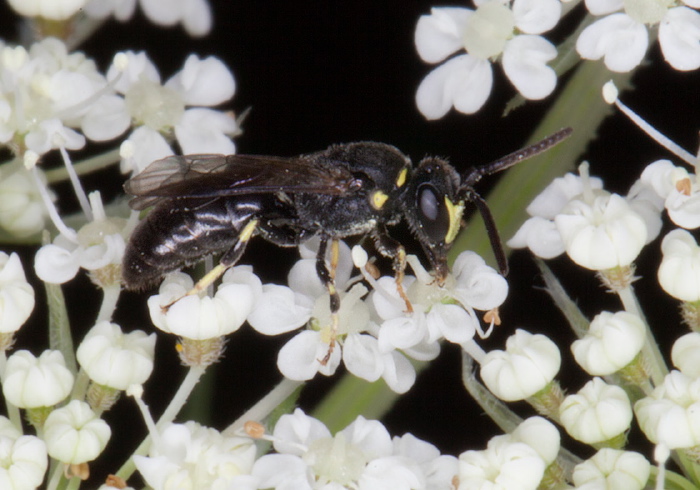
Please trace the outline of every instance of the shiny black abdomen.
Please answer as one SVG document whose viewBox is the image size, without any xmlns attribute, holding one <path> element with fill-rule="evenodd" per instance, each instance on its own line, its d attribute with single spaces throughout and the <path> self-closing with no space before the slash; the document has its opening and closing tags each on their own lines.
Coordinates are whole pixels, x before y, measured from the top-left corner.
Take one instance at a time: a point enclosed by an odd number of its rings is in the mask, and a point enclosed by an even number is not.
<svg viewBox="0 0 700 490">
<path fill-rule="evenodd" d="M 225 252 L 237 242 L 241 231 L 250 220 L 261 215 L 261 210 L 269 210 L 273 197 L 269 196 L 245 196 L 245 198 L 220 198 L 208 199 L 176 198 L 159 203 L 135 229 L 125 252 L 122 275 L 127 289 L 142 289 L 152 286 L 165 274 L 186 266 L 196 263 L 209 254 Z M 281 215 L 285 214 L 285 207 L 278 204 L 273 209 L 279 208 Z"/>
</svg>

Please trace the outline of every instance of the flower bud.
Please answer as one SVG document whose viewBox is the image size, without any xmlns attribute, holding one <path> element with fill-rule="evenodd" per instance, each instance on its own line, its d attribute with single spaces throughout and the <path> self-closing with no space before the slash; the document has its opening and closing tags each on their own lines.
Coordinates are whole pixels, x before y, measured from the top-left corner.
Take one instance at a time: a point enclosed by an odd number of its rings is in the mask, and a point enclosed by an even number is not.
<svg viewBox="0 0 700 490">
<path fill-rule="evenodd" d="M 12 172 L 4 165 L 0 170 L 0 227 L 16 237 L 21 238 L 27 237 L 37 234 L 45 228 L 45 221 L 46 211 L 39 192 L 29 173 L 22 169 Z"/>
<path fill-rule="evenodd" d="M 471 450 L 463 453 L 459 456 L 459 489 L 484 488 L 506 488 L 514 490 L 535 490 L 541 481 L 546 467 L 545 463 L 536 451 L 526 443 L 512 442 L 501 436 L 490 440 L 486 450 L 480 451 Z"/>
<path fill-rule="evenodd" d="M 567 253 L 575 263 L 590 270 L 603 270 L 630 265 L 636 258 L 645 244 L 647 236 L 646 222 L 633 210 L 625 199 L 617 194 L 607 195 L 597 195 L 591 204 L 580 199 L 571 201 L 560 214 L 555 217 L 555 222 L 564 242 Z"/>
<path fill-rule="evenodd" d="M 3 394 L 14 405 L 21 408 L 33 408 L 53 406 L 66 398 L 72 389 L 74 378 L 73 374 L 66 368 L 63 356 L 59 351 L 51 350 L 46 350 L 37 359 L 29 351 L 21 350 L 16 352 L 8 359 L 3 382 Z"/>
<path fill-rule="evenodd" d="M 611 440 L 625 432 L 629 427 L 632 420 L 632 410 L 629 399 L 623 389 L 615 385 L 609 385 L 599 378 L 595 378 L 590 381 L 576 394 L 567 396 L 560 407 L 560 421 L 569 434 L 576 439 L 588 444 L 600 443 Z"/>
<path fill-rule="evenodd" d="M 18 434 L 13 436 L 2 434 L 0 438 L 0 460 L 2 464 L 0 468 L 0 480 L 3 488 L 12 489 L 31 489 L 38 488 L 44 479 L 48 464 L 47 450 L 44 441 L 34 436 L 23 436 Z"/>
<path fill-rule="evenodd" d="M 52 412 L 47 418 L 44 426 L 45 432 L 44 437 L 48 450 L 49 455 L 61 462 L 75 465 L 85 463 L 94 460 L 104 449 L 111 435 L 111 429 L 105 421 L 98 418 L 86 403 L 78 400 L 73 400 L 67 405 Z"/>
<path fill-rule="evenodd" d="M 700 333 L 696 332 L 692 332 L 678 338 L 673 345 L 671 353 L 671 357 L 673 364 L 684 374 L 692 378 L 700 378 Z"/>
<path fill-rule="evenodd" d="M 700 436 L 696 429 L 700 424 L 700 413 L 697 408 L 700 397 L 700 379 L 690 377 L 678 371 L 672 371 L 665 378 L 663 384 L 655 388 L 650 396 L 643 398 L 635 403 L 634 409 L 637 419 L 642 430 L 649 440 L 655 444 L 663 444 L 670 449 L 685 448 L 696 446 L 700 444 Z"/>
<path fill-rule="evenodd" d="M 663 257 L 658 272 L 658 279 L 662 288 L 673 297 L 686 302 L 695 302 L 700 300 L 700 249 L 692 235 L 687 230 L 677 229 L 668 233 L 664 238 L 661 245 Z"/>
<path fill-rule="evenodd" d="M 574 341 L 571 347 L 572 352 L 578 364 L 588 373 L 595 376 L 605 376 L 616 372 L 630 363 L 640 352 L 645 340 L 645 325 L 639 317 L 631 313 L 623 311 L 614 314 L 609 312 L 602 312 L 594 318 L 587 333 L 582 339 Z"/>
<path fill-rule="evenodd" d="M 481 376 L 489 390 L 504 401 L 516 401 L 530 397 L 544 388 L 552 381 L 558 372 L 561 364 L 561 356 L 556 344 L 542 334 L 531 334 L 519 328 L 515 334 L 509 337 L 506 344 L 506 351 L 495 350 L 487 353 L 481 365 Z"/>
<path fill-rule="evenodd" d="M 559 432 L 555 426 L 545 418 L 538 416 L 533 416 L 524 421 L 510 434 L 511 438 L 514 442 L 522 442 L 535 449 L 547 466 L 552 464 L 556 459 L 559 452 L 561 439 Z"/>
<path fill-rule="evenodd" d="M 77 359 L 81 366 L 95 383 L 119 390 L 126 390 L 131 384 L 143 384 L 148 378 L 152 372 L 156 337 L 155 333 L 148 335 L 144 331 L 137 330 L 125 335 L 117 324 L 104 321 L 95 325 L 85 337 L 78 348 L 77 353 Z"/>
<path fill-rule="evenodd" d="M 28 318 L 34 307 L 35 302 L 34 291 L 27 281 L 18 255 L 14 252 L 10 255 L 0 252 L 0 333 L 10 333 L 18 330 Z"/>
<path fill-rule="evenodd" d="M 593 457 L 576 466 L 573 473 L 573 481 L 577 488 L 599 488 L 609 490 L 641 490 L 646 486 L 650 473 L 650 464 L 641 454 L 630 451 L 624 451 L 608 448 L 602 448 Z"/>
</svg>

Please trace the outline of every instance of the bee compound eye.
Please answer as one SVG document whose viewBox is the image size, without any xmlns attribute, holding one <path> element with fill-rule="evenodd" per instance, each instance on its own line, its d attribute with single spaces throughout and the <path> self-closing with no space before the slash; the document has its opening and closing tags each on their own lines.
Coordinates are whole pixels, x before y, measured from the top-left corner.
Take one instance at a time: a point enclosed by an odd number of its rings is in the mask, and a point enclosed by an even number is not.
<svg viewBox="0 0 700 490">
<path fill-rule="evenodd" d="M 438 217 L 440 204 L 433 189 L 424 185 L 419 191 L 419 208 L 423 217 L 424 217 L 431 221 L 435 221 Z"/>
<path fill-rule="evenodd" d="M 433 186 L 428 184 L 420 186 L 418 190 L 417 203 L 420 213 L 419 219 L 422 228 L 429 238 L 436 242 L 444 240 L 449 229 L 449 212 Z"/>
</svg>

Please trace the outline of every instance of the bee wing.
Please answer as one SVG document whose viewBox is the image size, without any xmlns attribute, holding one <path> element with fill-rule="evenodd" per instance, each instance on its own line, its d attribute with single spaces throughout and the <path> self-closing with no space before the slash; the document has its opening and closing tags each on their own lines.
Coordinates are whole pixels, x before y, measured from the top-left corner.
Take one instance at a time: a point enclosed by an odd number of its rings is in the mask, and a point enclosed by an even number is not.
<svg viewBox="0 0 700 490">
<path fill-rule="evenodd" d="M 135 196 L 130 202 L 132 209 L 141 210 L 166 199 L 177 198 L 203 198 L 279 192 L 342 195 L 357 187 L 357 181 L 349 171 L 339 165 L 320 164 L 318 159 L 308 156 L 290 158 L 250 155 L 225 155 L 203 154 L 201 155 L 170 156 L 152 163 L 143 171 L 125 183 L 126 192 Z"/>
</svg>

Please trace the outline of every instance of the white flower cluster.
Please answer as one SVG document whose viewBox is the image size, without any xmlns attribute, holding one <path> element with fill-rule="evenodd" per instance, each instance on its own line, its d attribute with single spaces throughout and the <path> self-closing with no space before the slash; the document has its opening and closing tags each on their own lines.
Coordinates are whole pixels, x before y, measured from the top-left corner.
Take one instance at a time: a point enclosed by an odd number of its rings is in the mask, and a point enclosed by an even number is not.
<svg viewBox="0 0 700 490">
<path fill-rule="evenodd" d="M 493 84 L 492 62 L 500 61 L 506 76 L 524 99 L 539 100 L 551 95 L 556 85 L 558 73 L 548 64 L 558 57 L 557 48 L 543 35 L 557 26 L 563 14 L 560 0 L 474 0 L 476 9 L 457 7 L 433 7 L 429 15 L 420 16 L 415 32 L 415 44 L 420 57 L 429 64 L 445 62 L 429 73 L 419 86 L 416 95 L 417 108 L 428 119 L 440 119 L 453 107 L 461 113 L 472 114 L 479 110 L 487 100 Z M 697 0 L 662 1 L 584 0 L 591 15 L 601 17 L 583 29 L 576 40 L 576 51 L 582 59 L 593 60 L 603 59 L 608 69 L 615 72 L 628 72 L 640 65 L 648 49 L 651 28 L 658 28 L 658 38 L 664 57 L 673 68 L 684 71 L 695 70 L 700 66 L 700 4 Z"/>
<path fill-rule="evenodd" d="M 298 408 L 293 414 L 283 415 L 275 426 L 271 439 L 276 453 L 264 455 L 254 463 L 251 474 L 258 480 L 258 488 L 291 489 L 309 490 L 320 488 L 363 488 L 448 489 L 457 471 L 457 460 L 452 456 L 443 455 L 432 445 L 409 434 L 393 438 L 380 422 L 359 417 L 344 429 L 334 435 L 319 421 L 307 415 Z"/>
<path fill-rule="evenodd" d="M 228 271 L 214 296 L 186 294 L 192 289 L 193 281 L 183 273 L 170 274 L 161 286 L 159 295 L 151 297 L 148 303 L 154 326 L 187 339 L 202 340 L 224 336 L 236 330 L 247 320 L 254 329 L 266 335 L 278 335 L 303 328 L 279 351 L 278 368 L 288 379 L 300 381 L 311 379 L 318 373 L 332 375 L 342 362 L 351 373 L 370 382 L 382 378 L 395 392 L 407 392 L 415 381 L 415 370 L 409 359 L 430 360 L 438 356 L 442 339 L 459 344 L 468 343 L 481 328 L 475 309 L 487 311 L 498 307 L 506 298 L 507 286 L 506 280 L 475 254 L 466 252 L 458 256 L 452 273 L 441 287 L 417 260 L 409 259 L 418 276 L 405 276 L 403 284 L 414 311 L 407 313 L 405 300 L 400 297 L 393 276 L 374 280 L 369 274 L 365 278 L 373 288 L 371 294 L 361 282 L 362 276 L 351 277 L 353 266 L 350 249 L 342 242 L 335 280 L 341 299 L 337 328 L 333 332 L 329 293 L 316 274 L 316 252 L 310 248 L 319 243 L 314 240 L 301 247 L 302 259 L 293 266 L 288 277 L 288 286 L 261 283 L 249 266 L 236 266 Z"/>
<path fill-rule="evenodd" d="M 68 21 L 82 12 L 91 18 L 102 19 L 112 15 L 120 21 L 127 21 L 133 16 L 138 0 L 8 0 L 9 5 L 20 15 L 30 18 L 40 18 L 51 21 Z M 210 31 L 212 22 L 212 12 L 207 0 L 178 0 L 166 2 L 159 0 L 139 0 L 140 6 L 147 18 L 159 26 L 171 26 L 181 23 L 187 32 L 193 36 L 201 36 L 206 34 Z"/>
<path fill-rule="evenodd" d="M 64 404 L 73 393 L 76 383 L 75 371 L 67 363 L 59 350 L 45 350 L 37 357 L 27 350 L 17 350 L 5 360 L 6 351 L 11 342 L 3 341 L 2 392 L 7 403 L 16 410 L 25 409 L 28 420 L 37 428 L 41 438 L 21 434 L 17 425 L 0 416 L 0 480 L 3 488 L 37 488 L 43 480 L 47 467 L 47 454 L 65 465 L 82 465 L 97 458 L 105 448 L 112 430 L 98 415 L 107 406 L 92 406 L 88 402 L 76 399 Z M 124 390 L 128 387 L 144 383 L 152 372 L 155 344 L 155 334 L 148 335 L 140 331 L 123 334 L 119 325 L 103 322 L 94 326 L 77 349 L 77 358 L 85 373 L 95 386 L 114 391 Z M 32 311 L 34 304 L 33 291 L 27 283 L 18 257 L 2 255 L 0 296 L 3 300 L 1 322 L 3 335 L 11 334 L 19 328 Z"/>
<path fill-rule="evenodd" d="M 588 178 L 588 164 L 581 166 L 581 178 L 571 174 L 556 179 L 526 208 L 530 217 L 507 244 L 513 248 L 528 248 L 539 257 L 549 259 L 566 252 L 574 262 L 585 268 L 598 271 L 628 266 L 634 261 L 644 246 L 658 236 L 661 226 L 662 200 L 644 179 L 637 182 L 626 197 L 605 191 L 599 178 Z"/>
<path fill-rule="evenodd" d="M 570 174 L 554 180 L 527 208 L 530 217 L 509 242 L 510 247 L 528 248 L 540 258 L 547 259 L 566 253 L 573 262 L 586 269 L 596 271 L 605 285 L 619 296 L 624 309 L 616 312 L 601 311 L 589 323 L 553 277 L 545 278 L 550 293 L 565 314 L 578 338 L 570 345 L 574 359 L 591 378 L 580 390 L 565 397 L 556 379 L 561 363 L 561 355 L 555 343 L 544 335 L 518 331 L 508 339 L 504 351 L 491 351 L 479 359 L 481 378 L 492 394 L 504 401 L 528 400 L 539 412 L 558 422 L 575 440 L 603 449 L 588 461 L 577 466 L 569 480 L 579 488 L 645 488 L 649 474 L 649 462 L 639 454 L 621 451 L 625 445 L 627 433 L 635 422 L 647 438 L 657 446 L 656 462 L 663 466 L 671 450 L 676 450 L 696 464 L 700 437 L 697 430 L 700 419 L 697 412 L 700 388 L 700 249 L 692 233 L 700 224 L 696 176 L 698 159 L 668 145 L 674 153 L 683 157 L 692 168 L 676 166 L 667 159 L 649 164 L 626 197 L 604 191 L 602 180 L 588 176 L 588 164 L 580 166 L 580 176 Z M 683 322 L 693 331 L 676 339 L 671 354 L 673 369 L 667 366 L 654 341 L 655 330 L 646 321 L 633 291 L 635 262 L 641 250 L 659 236 L 664 211 L 678 228 L 667 233 L 661 242 L 662 259 L 656 274 L 662 289 L 682 303 Z M 504 471 L 508 457 L 525 458 L 522 454 L 512 455 L 492 441 L 489 445 L 502 458 L 499 467 Z M 629 115 L 631 111 L 611 96 L 610 100 Z M 656 487 L 662 488 L 664 473 L 660 471 Z M 533 475 L 534 486 L 544 480 Z M 607 85 L 606 97 L 614 91 Z M 534 472 L 535 463 L 526 466 Z M 668 331 L 664 324 L 659 331 Z"/>
<path fill-rule="evenodd" d="M 421 58 L 428 63 L 439 63 L 461 50 L 467 52 L 451 58 L 430 73 L 419 86 L 416 97 L 418 108 L 429 119 L 436 119 L 443 116 L 454 106 L 456 110 L 468 114 L 478 111 L 486 101 L 491 90 L 493 75 L 490 61 L 500 58 L 505 72 L 511 82 L 525 98 L 538 100 L 548 96 L 556 87 L 556 73 L 546 64 L 557 56 L 557 49 L 541 35 L 556 26 L 561 14 L 560 0 L 475 0 L 476 10 L 457 7 L 432 8 L 430 15 L 424 15 L 419 19 L 415 34 L 416 47 Z"/>
</svg>

